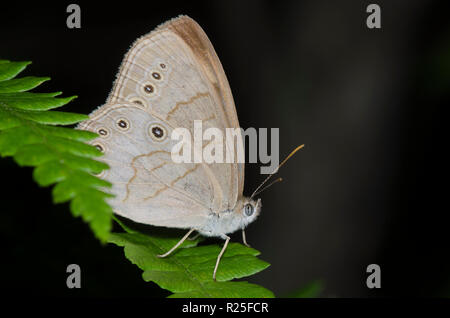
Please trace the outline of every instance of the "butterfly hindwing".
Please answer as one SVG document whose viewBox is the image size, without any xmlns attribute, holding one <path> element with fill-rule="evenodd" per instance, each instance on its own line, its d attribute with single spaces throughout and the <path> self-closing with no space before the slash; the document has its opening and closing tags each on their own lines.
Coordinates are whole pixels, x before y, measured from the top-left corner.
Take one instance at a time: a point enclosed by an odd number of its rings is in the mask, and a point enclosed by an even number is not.
<svg viewBox="0 0 450 318">
<path fill-rule="evenodd" d="M 172 128 L 147 112 L 133 105 L 128 104 L 105 105 L 94 113 L 89 120 L 82 123 L 80 128 L 96 132 L 101 136 L 91 143 L 105 153 L 100 159 L 111 167 L 104 171 L 100 177 L 109 181 L 113 185 L 111 191 L 116 197 L 110 202 L 116 212 L 137 221 L 157 225 L 167 225 L 166 221 L 172 223 L 178 218 L 181 223 L 178 227 L 193 226 L 189 218 L 204 217 L 204 211 L 209 209 L 207 195 L 213 200 L 213 191 L 209 179 L 199 167 L 199 164 L 176 164 L 171 159 L 171 150 L 175 143 L 170 137 Z M 162 134 L 154 135 L 155 129 L 161 130 Z M 185 191 L 188 186 L 190 191 Z"/>
</svg>

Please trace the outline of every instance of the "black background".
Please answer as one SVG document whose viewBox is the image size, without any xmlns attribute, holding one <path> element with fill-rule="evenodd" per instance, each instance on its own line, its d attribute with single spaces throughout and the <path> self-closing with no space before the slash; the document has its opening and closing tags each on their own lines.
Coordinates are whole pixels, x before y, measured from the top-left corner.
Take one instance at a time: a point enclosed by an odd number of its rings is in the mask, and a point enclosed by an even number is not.
<svg viewBox="0 0 450 318">
<path fill-rule="evenodd" d="M 263 252 L 261 258 L 272 264 L 270 268 L 249 279 L 274 291 L 279 297 L 319 279 L 322 283 L 321 297 L 448 296 L 450 292 L 447 186 L 447 163 L 444 107 L 448 105 L 450 79 L 450 27 L 446 8 L 438 1 L 375 1 L 382 9 L 382 29 L 369 29 L 365 26 L 367 1 L 312 1 L 215 1 L 77 2 L 81 7 L 81 29 L 67 29 L 66 24 L 68 2 L 3 4 L 0 13 L 0 58 L 16 61 L 29 60 L 34 62 L 22 75 L 49 76 L 53 78 L 35 91 L 63 91 L 65 96 L 78 95 L 64 110 L 87 114 L 105 101 L 123 56 L 135 39 L 167 20 L 180 14 L 190 15 L 204 28 L 215 48 L 231 84 L 241 127 L 280 127 L 280 157 L 301 143 L 307 144 L 279 173 L 286 180 L 261 195 L 264 207 L 258 220 L 248 228 L 247 237 L 251 245 Z M 2 206 L 0 226 L 1 252 L 0 287 L 13 294 L 64 296 L 164 296 L 168 293 L 142 280 L 140 270 L 125 259 L 120 248 L 99 243 L 82 221 L 71 216 L 68 205 L 52 205 L 50 189 L 38 187 L 31 179 L 31 169 L 19 168 L 9 157 L 0 161 Z M 367 264 L 380 264 L 382 272 L 382 289 L 370 291 L 365 285 Z M 78 263 L 82 270 L 82 289 L 70 290 L 65 286 L 67 264 Z M 256 164 L 249 164 L 246 173 L 246 195 L 263 179 Z M 232 240 L 240 241 L 240 235 L 233 235 Z"/>
</svg>

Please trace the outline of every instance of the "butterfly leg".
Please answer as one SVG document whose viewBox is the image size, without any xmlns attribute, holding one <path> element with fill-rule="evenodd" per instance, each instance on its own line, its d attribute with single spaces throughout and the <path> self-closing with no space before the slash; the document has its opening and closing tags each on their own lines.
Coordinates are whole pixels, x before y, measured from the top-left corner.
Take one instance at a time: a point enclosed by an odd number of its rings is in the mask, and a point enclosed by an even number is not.
<svg viewBox="0 0 450 318">
<path fill-rule="evenodd" d="M 180 241 L 167 252 L 166 253 L 161 255 L 157 255 L 157 257 L 162 258 L 163 258 L 169 255 L 178 247 L 184 242 L 195 229 L 191 229 Z"/>
<path fill-rule="evenodd" d="M 192 241 L 197 239 L 200 235 L 200 233 L 198 233 L 192 237 L 188 238 L 187 239 L 187 240 Z"/>
<path fill-rule="evenodd" d="M 245 231 L 246 230 L 242 229 L 242 239 L 245 246 L 250 247 L 252 247 L 247 243 L 246 238 Z"/>
<path fill-rule="evenodd" d="M 220 262 L 220 260 L 222 256 L 226 249 L 230 239 L 231 238 L 223 234 L 223 237 L 221 237 L 225 239 L 224 247 L 223 245 L 223 247 L 217 258 L 217 259 L 213 274 L 213 280 L 216 281 L 216 274 L 218 266 Z"/>
</svg>

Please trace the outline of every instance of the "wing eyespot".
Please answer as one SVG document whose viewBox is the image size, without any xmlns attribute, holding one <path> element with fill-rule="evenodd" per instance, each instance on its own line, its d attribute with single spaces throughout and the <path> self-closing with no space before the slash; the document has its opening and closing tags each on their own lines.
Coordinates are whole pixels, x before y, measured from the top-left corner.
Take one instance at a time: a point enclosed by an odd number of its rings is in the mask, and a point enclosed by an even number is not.
<svg viewBox="0 0 450 318">
<path fill-rule="evenodd" d="M 97 174 L 94 174 L 94 176 L 96 176 L 98 178 L 103 178 L 105 174 L 105 170 L 103 170 L 103 171 Z"/>
<path fill-rule="evenodd" d="M 134 98 L 130 98 L 129 101 L 134 104 L 140 107 L 147 108 L 148 108 L 148 104 L 147 103 L 144 99 L 137 97 L 132 97 Z"/>
<path fill-rule="evenodd" d="M 152 78 L 159 81 L 160 80 L 162 80 L 162 76 L 159 72 L 153 71 L 151 74 Z"/>
<path fill-rule="evenodd" d="M 104 153 L 105 151 L 105 147 L 100 143 L 94 143 L 93 146 L 98 150 Z"/>
<path fill-rule="evenodd" d="M 140 92 L 139 96 L 140 96 L 143 98 L 150 98 L 155 96 L 156 94 L 157 96 L 157 88 L 155 84 L 149 81 L 147 81 L 140 84 Z"/>
<path fill-rule="evenodd" d="M 155 89 L 153 85 L 149 84 L 146 84 L 143 88 L 143 89 L 146 94 L 150 94 L 154 93 Z"/>
<path fill-rule="evenodd" d="M 109 132 L 106 128 L 102 127 L 103 128 L 98 129 L 97 133 L 102 137 L 106 137 L 109 136 Z"/>
<path fill-rule="evenodd" d="M 162 125 L 158 124 L 151 124 L 149 128 L 149 134 L 152 139 L 158 142 L 164 141 L 167 137 L 167 131 Z"/>
<path fill-rule="evenodd" d="M 116 123 L 120 130 L 125 131 L 126 131 L 130 128 L 130 124 L 128 120 L 124 118 L 121 118 L 117 120 Z"/>
</svg>

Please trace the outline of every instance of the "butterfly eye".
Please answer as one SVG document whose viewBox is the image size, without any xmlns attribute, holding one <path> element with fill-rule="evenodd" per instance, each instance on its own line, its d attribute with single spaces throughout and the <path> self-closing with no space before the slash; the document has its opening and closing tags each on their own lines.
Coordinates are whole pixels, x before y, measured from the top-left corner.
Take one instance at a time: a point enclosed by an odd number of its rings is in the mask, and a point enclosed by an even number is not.
<svg viewBox="0 0 450 318">
<path fill-rule="evenodd" d="M 254 209 L 253 205 L 249 204 L 251 203 L 246 203 L 248 204 L 245 204 L 244 208 L 244 212 L 246 216 L 250 216 L 254 213 Z"/>
<path fill-rule="evenodd" d="M 123 130 L 128 130 L 130 125 L 129 126 L 129 122 L 125 119 L 119 119 L 117 122 L 118 127 Z"/>
</svg>

